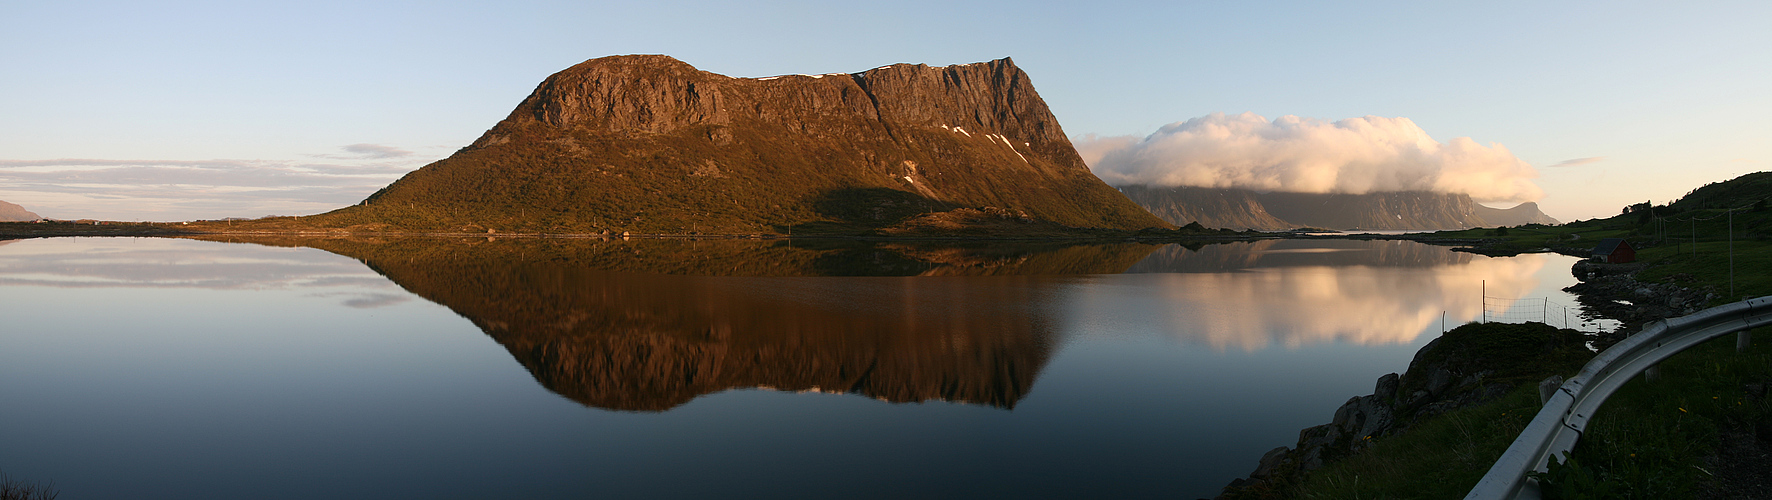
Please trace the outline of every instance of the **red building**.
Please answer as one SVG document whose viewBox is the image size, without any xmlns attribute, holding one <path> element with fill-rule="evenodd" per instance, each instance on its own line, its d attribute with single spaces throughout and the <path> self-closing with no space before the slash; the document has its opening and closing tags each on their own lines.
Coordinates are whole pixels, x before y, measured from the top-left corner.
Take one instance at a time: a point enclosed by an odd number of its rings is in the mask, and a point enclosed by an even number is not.
<svg viewBox="0 0 1772 500">
<path fill-rule="evenodd" d="M 1605 238 L 1593 249 L 1592 257 L 1605 263 L 1626 263 L 1633 262 L 1635 258 L 1635 250 L 1628 242 L 1621 238 Z"/>
</svg>

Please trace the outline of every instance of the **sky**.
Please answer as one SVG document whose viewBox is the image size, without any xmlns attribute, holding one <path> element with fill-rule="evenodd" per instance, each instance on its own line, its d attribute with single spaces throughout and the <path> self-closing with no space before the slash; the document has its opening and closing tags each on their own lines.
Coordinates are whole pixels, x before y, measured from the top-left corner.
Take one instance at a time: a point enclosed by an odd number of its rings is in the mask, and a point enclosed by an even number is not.
<svg viewBox="0 0 1772 500">
<path fill-rule="evenodd" d="M 1497 207 L 1532 199 L 1562 221 L 1610 216 L 1632 202 L 1669 202 L 1695 187 L 1772 167 L 1772 29 L 1772 5 L 1764 2 L 1356 2 L 534 2 L 273 2 L 113 2 L 0 0 L 0 197 L 47 217 L 163 221 L 317 213 L 354 203 L 408 171 L 451 154 L 506 116 L 545 76 L 587 59 L 616 54 L 667 54 L 707 71 L 738 77 L 855 72 L 899 62 L 945 65 L 1014 57 L 1075 142 L 1115 138 L 1196 159 L 1186 123 L 1209 124 L 1218 115 L 1257 127 L 1383 123 L 1417 140 L 1407 159 L 1467 151 L 1511 173 L 1499 182 L 1532 184 L 1486 198 Z M 1161 158 L 1123 165 L 1179 165 L 1198 176 L 1201 164 Z M 1408 166 L 1359 172 L 1414 180 Z M 1304 151 L 1331 150 L 1310 139 L 1292 145 Z M 1314 153 L 1274 161 L 1320 162 Z"/>
</svg>

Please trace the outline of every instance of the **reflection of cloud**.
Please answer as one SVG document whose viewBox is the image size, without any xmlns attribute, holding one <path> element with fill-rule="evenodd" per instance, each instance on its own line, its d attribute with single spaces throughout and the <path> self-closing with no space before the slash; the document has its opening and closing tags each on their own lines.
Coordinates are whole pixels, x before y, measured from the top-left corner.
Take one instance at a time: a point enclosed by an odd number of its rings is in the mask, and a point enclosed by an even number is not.
<svg viewBox="0 0 1772 500">
<path fill-rule="evenodd" d="M 1179 245 L 1168 245 L 1150 253 L 1146 258 L 1130 267 L 1127 273 L 1218 273 L 1256 268 L 1373 266 L 1378 267 L 1437 267 L 1469 263 L 1475 254 L 1448 251 L 1444 248 L 1405 241 L 1314 240 L 1271 239 L 1248 242 L 1232 242 L 1208 245 L 1192 250 Z"/>
<path fill-rule="evenodd" d="M 252 289 L 306 288 L 386 288 L 394 286 L 358 262 L 316 250 L 151 238 L 55 238 L 19 241 L 0 252 L 0 284 L 79 288 L 143 288 Z M 381 293 L 355 293 L 356 301 L 364 305 L 386 300 Z"/>
<path fill-rule="evenodd" d="M 327 294 L 313 294 L 317 297 L 329 297 L 338 296 L 351 297 L 341 302 L 345 306 L 362 309 L 376 308 L 407 302 L 411 297 L 407 295 L 380 293 L 329 293 Z"/>
<path fill-rule="evenodd" d="M 1481 317 L 1484 280 L 1491 297 L 1523 297 L 1538 285 L 1535 273 L 1549 261 L 1545 256 L 1528 254 L 1510 258 L 1486 258 L 1411 242 L 1330 242 L 1290 241 L 1281 246 L 1314 246 L 1345 247 L 1336 252 L 1302 252 L 1256 244 L 1212 245 L 1180 257 L 1159 250 L 1163 267 L 1144 270 L 1165 273 L 1142 275 L 1151 297 L 1137 299 L 1137 308 L 1116 314 L 1140 315 L 1183 338 L 1218 348 L 1258 349 L 1272 345 L 1298 346 L 1328 342 L 1363 344 L 1404 344 L 1438 325 L 1444 314 L 1450 327 Z M 1359 246 L 1372 247 L 1367 251 L 1354 251 Z M 1208 261 L 1195 265 L 1189 259 Z M 1230 254 L 1248 254 L 1242 259 Z"/>
</svg>

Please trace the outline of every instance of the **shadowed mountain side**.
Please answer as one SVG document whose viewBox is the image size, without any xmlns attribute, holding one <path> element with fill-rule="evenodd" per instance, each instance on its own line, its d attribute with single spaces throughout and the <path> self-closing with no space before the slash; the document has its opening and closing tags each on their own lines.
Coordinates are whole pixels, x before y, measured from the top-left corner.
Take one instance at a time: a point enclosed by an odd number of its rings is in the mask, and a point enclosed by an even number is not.
<svg viewBox="0 0 1772 500">
<path fill-rule="evenodd" d="M 1535 202 L 1526 202 L 1507 209 L 1498 209 L 1480 205 L 1476 205 L 1476 214 L 1490 225 L 1499 226 L 1517 226 L 1529 224 L 1559 225 L 1561 222 L 1543 213 Z"/>
<path fill-rule="evenodd" d="M 1216 244 L 1191 249 L 1180 245 L 1167 245 L 1157 249 L 1148 257 L 1129 268 L 1127 273 L 1217 273 L 1247 269 L 1320 266 L 1331 267 L 1363 266 L 1368 267 L 1431 267 L 1468 264 L 1475 256 L 1462 252 L 1450 252 L 1441 247 L 1408 241 L 1388 240 L 1288 240 L 1280 239 Z"/>
<path fill-rule="evenodd" d="M 1127 197 L 1169 223 L 1180 226 L 1193 222 L 1212 228 L 1271 230 L 1282 230 L 1296 228 L 1300 225 L 1281 220 L 1268 213 L 1255 192 L 1247 190 L 1188 187 L 1153 187 L 1141 185 L 1128 185 L 1117 188 Z"/>
<path fill-rule="evenodd" d="M 367 230 L 477 231 L 561 233 L 728 234 L 775 233 L 874 234 L 911 216 L 962 208 L 996 212 L 1043 223 L 1043 227 L 1127 230 L 1167 226 L 1091 174 L 1024 73 L 1008 59 L 944 67 L 898 64 L 852 74 L 738 79 L 705 72 L 666 56 L 615 56 L 590 60 L 550 76 L 504 120 L 456 154 L 408 174 L 355 206 L 304 219 L 300 224 Z M 296 222 L 277 220 L 255 224 L 269 226 Z"/>
<path fill-rule="evenodd" d="M 1306 227 L 1337 229 L 1395 230 L 1463 229 L 1499 225 L 1486 219 L 1491 214 L 1516 223 L 1556 223 L 1537 210 L 1536 204 L 1529 203 L 1507 210 L 1488 208 L 1476 203 L 1468 195 L 1426 192 L 1380 192 L 1361 194 L 1343 194 L 1260 192 L 1246 190 L 1191 187 L 1152 187 L 1133 185 L 1118 188 L 1128 197 L 1171 224 L 1182 225 L 1196 221 L 1205 226 L 1234 229 L 1278 230 Z"/>
<path fill-rule="evenodd" d="M 1268 212 L 1281 219 L 1307 226 L 1340 229 L 1400 230 L 1455 229 L 1489 226 L 1475 211 L 1479 205 L 1467 195 L 1429 192 L 1379 192 L 1363 194 L 1330 194 L 1273 192 L 1261 194 L 1261 199 Z"/>
<path fill-rule="evenodd" d="M 596 270 L 572 259 L 571 254 L 601 257 L 622 252 L 672 254 L 694 242 L 649 242 L 679 244 L 674 251 L 617 241 L 543 240 L 456 242 L 433 240 L 377 241 L 326 239 L 299 243 L 358 259 L 411 292 L 461 314 L 502 345 L 546 388 L 587 405 L 616 410 L 664 411 L 708 393 L 745 388 L 853 393 L 893 402 L 952 401 L 1012 408 L 1026 393 L 1058 343 L 1049 330 L 1045 291 L 1032 282 L 1053 279 L 1025 276 L 973 278 L 1003 280 L 1002 286 L 983 287 L 945 278 L 870 278 L 837 280 L 659 275 Z M 808 266 L 821 252 L 770 244 L 765 255 Z M 1067 262 L 1089 254 L 1059 251 Z M 292 246 L 293 240 L 264 242 Z"/>
</svg>

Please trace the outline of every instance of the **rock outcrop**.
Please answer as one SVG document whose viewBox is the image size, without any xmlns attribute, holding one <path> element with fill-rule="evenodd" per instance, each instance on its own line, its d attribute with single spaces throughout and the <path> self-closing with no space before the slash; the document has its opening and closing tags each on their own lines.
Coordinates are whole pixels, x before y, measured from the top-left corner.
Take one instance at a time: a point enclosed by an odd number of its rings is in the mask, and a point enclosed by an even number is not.
<svg viewBox="0 0 1772 500">
<path fill-rule="evenodd" d="M 32 221 L 42 219 L 39 215 L 25 209 L 21 206 L 3 201 L 0 201 L 0 221 Z"/>
<path fill-rule="evenodd" d="M 1544 215 L 1533 202 L 1508 209 L 1494 209 L 1478 204 L 1467 195 L 1425 192 L 1379 192 L 1360 195 L 1274 192 L 1192 187 L 1151 187 L 1134 185 L 1118 187 L 1131 199 L 1171 224 L 1182 225 L 1196 221 L 1205 226 L 1235 229 L 1280 230 L 1307 227 L 1334 229 L 1399 230 L 1432 230 L 1521 225 L 1529 223 L 1556 224 L 1556 220 Z"/>
<path fill-rule="evenodd" d="M 449 229 L 470 224 L 499 231 L 653 233 L 870 233 L 916 217 L 962 209 L 1008 214 L 1028 222 L 1027 229 L 1099 228 L 1125 230 L 1168 226 L 1096 178 L 1084 164 L 1024 72 L 1008 59 L 944 67 L 898 64 L 856 73 L 735 78 L 702 71 L 664 55 L 595 58 L 550 76 L 504 120 L 456 154 L 411 173 L 355 206 L 328 214 L 317 222 L 337 226 L 382 224 L 405 228 Z"/>
<path fill-rule="evenodd" d="M 1695 281 L 1690 275 L 1676 275 L 1663 282 L 1640 282 L 1635 276 L 1643 267 L 1642 263 L 1622 264 L 1611 264 L 1583 261 L 1573 265 L 1571 271 L 1581 282 L 1563 289 L 1575 295 L 1589 317 L 1619 320 L 1620 326 L 1596 340 L 1596 347 L 1605 348 L 1642 329 L 1648 322 L 1691 314 L 1704 309 L 1721 297 L 1715 288 L 1702 286 L 1688 287 Z"/>
</svg>

